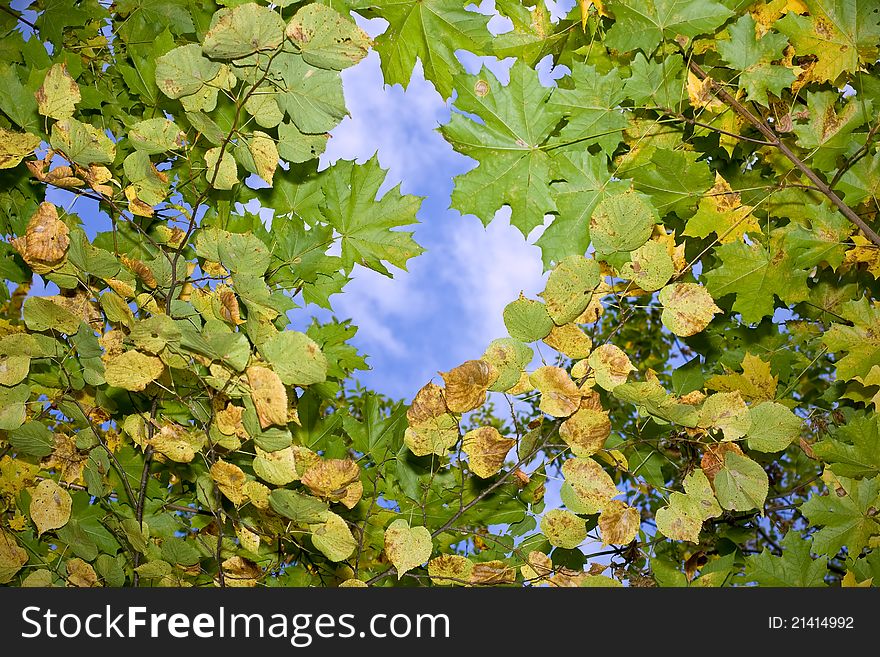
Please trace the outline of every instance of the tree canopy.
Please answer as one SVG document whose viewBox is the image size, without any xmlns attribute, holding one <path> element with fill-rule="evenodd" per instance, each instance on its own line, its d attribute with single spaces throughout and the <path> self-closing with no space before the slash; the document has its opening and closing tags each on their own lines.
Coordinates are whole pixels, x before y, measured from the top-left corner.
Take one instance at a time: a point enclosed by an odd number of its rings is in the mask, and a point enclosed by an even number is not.
<svg viewBox="0 0 880 657">
<path fill-rule="evenodd" d="M 577 0 L 560 19 L 540 1 L 495 0 L 500 30 L 468 0 L 362 0 L 309 2 L 36 0 L 27 14 L 0 6 L 0 263 L 6 283 L 0 290 L 0 581 L 15 586 L 731 586 L 868 586 L 880 581 L 880 343 L 878 195 L 880 8 L 873 0 Z M 422 199 L 388 188 L 378 159 L 317 167 L 330 133 L 347 113 L 340 74 L 374 50 L 388 84 L 408 85 L 416 64 L 454 110 L 439 134 L 476 165 L 455 179 L 451 206 L 488 224 L 504 206 L 523 235 L 544 226 L 538 242 L 549 277 L 540 297 L 511 299 L 502 316 L 508 332 L 464 363 L 452 363 L 403 403 L 356 384 L 365 356 L 349 343 L 357 330 L 350 320 L 314 321 L 305 333 L 288 327 L 309 303 L 330 309 L 358 266 L 391 276 L 423 251 L 411 232 Z M 461 51 L 507 62 L 469 75 L 461 63 Z M 353 16 L 385 19 L 385 31 L 371 39 Z M 535 67 L 548 57 L 566 74 L 550 84 Z M 274 212 L 270 225 L 243 206 L 252 200 Z M 63 192 L 80 199 L 73 210 L 56 201 Z"/>
</svg>

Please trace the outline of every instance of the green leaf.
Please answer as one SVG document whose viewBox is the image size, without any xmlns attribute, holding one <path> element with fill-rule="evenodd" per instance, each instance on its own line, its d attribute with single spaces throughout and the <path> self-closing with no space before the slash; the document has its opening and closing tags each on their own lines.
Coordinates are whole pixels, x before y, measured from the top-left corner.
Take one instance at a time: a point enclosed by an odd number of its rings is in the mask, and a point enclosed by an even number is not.
<svg viewBox="0 0 880 657">
<path fill-rule="evenodd" d="M 267 8 L 258 6 L 254 3 L 247 3 L 233 8 L 221 9 L 214 14 L 208 31 L 204 37 L 202 50 L 206 56 L 217 59 L 240 59 L 256 53 L 275 50 L 283 43 L 285 26 L 284 21 L 278 13 Z"/>
<path fill-rule="evenodd" d="M 239 181 L 237 168 L 234 157 L 228 151 L 222 152 L 220 147 L 214 147 L 205 152 L 205 159 L 206 169 L 205 176 L 208 183 L 212 185 L 215 189 L 224 190 L 232 189 Z"/>
<path fill-rule="evenodd" d="M 503 310 L 503 319 L 506 327 L 512 338 L 527 343 L 545 338 L 553 328 L 553 322 L 548 313 L 545 304 L 535 300 L 528 299 L 521 295 L 519 299 L 508 304 Z"/>
<path fill-rule="evenodd" d="M 690 38 L 712 32 L 729 18 L 734 13 L 722 4 L 713 0 L 650 0 L 646 3 L 642 0 L 611 0 L 605 4 L 616 19 L 606 38 L 606 46 L 622 51 L 642 50 L 649 55 L 664 41 L 673 42 L 679 34 Z"/>
<path fill-rule="evenodd" d="M 645 244 L 650 237 L 658 218 L 656 211 L 646 196 L 630 189 L 620 193 L 607 195 L 594 209 L 590 224 L 590 233 L 593 245 L 600 255 L 609 255 L 621 252 L 630 252 Z"/>
<path fill-rule="evenodd" d="M 746 581 L 755 582 L 760 586 L 779 587 L 825 587 L 824 577 L 827 573 L 827 557 L 814 558 L 811 554 L 811 541 L 803 538 L 795 530 L 789 530 L 781 541 L 782 555 L 774 555 L 766 546 L 761 553 L 745 556 L 746 568 L 745 573 Z"/>
<path fill-rule="evenodd" d="M 24 322 L 30 330 L 39 332 L 51 330 L 70 335 L 77 332 L 82 320 L 66 308 L 56 303 L 49 298 L 39 297 L 28 297 L 24 303 Z"/>
<path fill-rule="evenodd" d="M 39 457 L 46 457 L 54 451 L 54 435 L 45 425 L 37 421 L 30 421 L 9 432 L 9 442 L 18 453 Z"/>
<path fill-rule="evenodd" d="M 749 449 L 764 452 L 778 452 L 785 449 L 798 438 L 803 427 L 803 421 L 790 410 L 781 404 L 773 401 L 766 401 L 750 408 L 751 426 L 747 433 Z"/>
<path fill-rule="evenodd" d="M 73 118 L 68 118 L 56 122 L 52 127 L 50 143 L 53 148 L 61 152 L 75 163 L 85 166 L 92 164 L 111 164 L 115 158 L 116 150 L 114 143 L 101 131 L 91 125 L 83 123 Z"/>
<path fill-rule="evenodd" d="M 269 502 L 273 511 L 297 523 L 317 523 L 324 522 L 330 513 L 328 505 L 317 498 L 286 489 L 274 489 L 269 496 Z"/>
<path fill-rule="evenodd" d="M 385 179 L 386 173 L 379 164 L 375 156 L 360 166 L 350 161 L 340 160 L 330 168 L 321 180 L 325 199 L 321 206 L 321 214 L 341 236 L 341 254 L 343 266 L 349 271 L 357 263 L 390 277 L 384 262 L 405 270 L 407 261 L 424 250 L 413 240 L 411 232 L 395 229 L 417 223 L 416 215 L 422 200 L 416 196 L 401 195 L 398 186 L 379 196 L 379 191 Z"/>
<path fill-rule="evenodd" d="M 221 64 L 210 60 L 202 56 L 202 48 L 197 44 L 191 44 L 178 47 L 156 59 L 155 80 L 158 87 L 169 98 L 176 99 L 195 94 L 216 77 L 221 69 Z"/>
<path fill-rule="evenodd" d="M 40 132 L 43 123 L 39 116 L 37 103 L 34 93 L 23 85 L 16 72 L 17 67 L 3 63 L 0 67 L 0 109 L 15 123 L 21 128 L 27 131 L 36 133 Z"/>
<path fill-rule="evenodd" d="M 715 474 L 714 485 L 716 494 L 721 507 L 728 510 L 743 511 L 748 511 L 755 508 L 762 508 L 768 492 L 768 478 L 764 470 L 759 464 L 745 456 L 740 455 L 732 451 L 727 451 L 724 455 L 724 462 L 722 468 Z"/>
<path fill-rule="evenodd" d="M 8 388 L 4 386 L 0 387 L 0 430 L 12 431 L 17 429 L 22 426 L 26 418 L 26 408 L 25 404 L 28 400 L 30 396 L 30 389 L 26 384 L 23 384 Z"/>
<path fill-rule="evenodd" d="M 625 190 L 626 184 L 612 181 L 604 155 L 593 155 L 585 150 L 558 155 L 553 160 L 553 178 L 558 181 L 551 184 L 551 191 L 558 214 L 547 227 L 536 243 L 541 249 L 545 269 L 569 255 L 585 255 L 590 244 L 590 219 L 596 206 L 609 191 Z"/>
<path fill-rule="evenodd" d="M 722 512 L 709 481 L 702 470 L 696 469 L 683 480 L 685 493 L 675 492 L 671 493 L 668 505 L 658 510 L 655 515 L 657 530 L 665 536 L 674 540 L 683 540 L 699 544 L 699 537 L 704 521 L 719 516 Z"/>
<path fill-rule="evenodd" d="M 300 55 L 290 54 L 282 54 L 277 57 L 275 66 L 279 70 L 284 83 L 283 90 L 278 96 L 278 104 L 289 116 L 291 120 L 302 133 L 317 134 L 329 132 L 338 124 L 347 113 L 345 106 L 341 79 L 338 72 L 315 67 L 305 62 Z"/>
<path fill-rule="evenodd" d="M 880 477 L 857 480 L 839 476 L 836 489 L 832 484 L 829 494 L 821 496 L 817 495 L 810 498 L 799 507 L 811 524 L 821 526 L 820 530 L 813 535 L 813 549 L 819 554 L 835 557 L 842 548 L 846 548 L 849 556 L 855 559 L 868 544 L 871 537 L 880 533 L 880 524 L 876 519 L 880 493 Z"/>
<path fill-rule="evenodd" d="M 838 107 L 839 93 L 830 91 L 806 93 L 808 117 L 808 122 L 804 124 L 794 124 L 793 131 L 798 139 L 798 145 L 809 152 L 812 165 L 821 169 L 835 169 L 839 157 L 845 155 L 852 145 L 853 131 L 862 125 L 872 116 L 871 112 L 872 102 L 863 98 L 851 99 L 842 106 Z"/>
<path fill-rule="evenodd" d="M 143 152 L 147 155 L 156 155 L 181 148 L 184 144 L 185 136 L 176 123 L 166 118 L 158 117 L 137 122 L 130 127 L 128 137 L 135 149 Z"/>
<path fill-rule="evenodd" d="M 600 283 L 600 267 L 596 260 L 579 256 L 570 256 L 560 261 L 551 272 L 545 289 L 541 295 L 544 300 L 547 312 L 556 325 L 561 325 L 574 321 L 586 308 L 592 297 L 592 292 Z"/>
<path fill-rule="evenodd" d="M 854 164 L 840 179 L 839 188 L 850 207 L 854 207 L 869 200 L 880 197 L 880 154 L 876 154 L 872 157 L 865 157 Z"/>
<path fill-rule="evenodd" d="M 305 386 L 326 381 L 328 368 L 327 360 L 318 345 L 304 333 L 293 331 L 284 331 L 277 334 L 259 346 L 260 353 L 271 363 L 273 368 L 285 385 Z"/>
<path fill-rule="evenodd" d="M 296 13 L 287 25 L 286 35 L 298 49 L 306 62 L 316 67 L 339 70 L 349 67 L 361 60 L 367 53 L 371 45 L 369 37 L 348 18 L 329 7 L 318 3 L 313 3 L 305 6 Z"/>
<path fill-rule="evenodd" d="M 824 205 L 809 205 L 804 208 L 804 220 L 795 219 L 785 228 L 784 243 L 786 252 L 791 254 L 794 266 L 800 269 L 810 269 L 815 266 L 825 263 L 835 270 L 844 262 L 847 240 L 854 228 L 847 218 L 834 208 Z"/>
<path fill-rule="evenodd" d="M 830 436 L 812 445 L 815 454 L 831 468 L 835 475 L 855 478 L 876 477 L 880 472 L 880 418 L 875 414 L 865 417 L 857 417 L 840 427 Z"/>
<path fill-rule="evenodd" d="M 783 89 L 790 85 L 797 77 L 791 69 L 770 63 L 783 59 L 783 51 L 788 44 L 787 36 L 770 31 L 757 36 L 755 21 L 749 13 L 739 17 L 737 22 L 729 27 L 730 41 L 718 41 L 718 51 L 727 63 L 740 71 L 738 82 L 741 88 L 746 90 L 748 99 L 769 107 L 768 91 L 780 98 Z"/>
<path fill-rule="evenodd" d="M 786 305 L 806 300 L 808 293 L 806 284 L 807 272 L 794 266 L 792 254 L 785 251 L 778 232 L 771 241 L 769 250 L 758 243 L 747 244 L 740 242 L 721 245 L 714 250 L 722 262 L 721 266 L 705 273 L 708 288 L 714 298 L 719 299 L 730 294 L 737 294 L 732 309 L 741 314 L 744 322 L 754 323 L 774 313 L 774 297 L 779 297 Z"/>
<path fill-rule="evenodd" d="M 381 17 L 389 22 L 388 29 L 375 40 L 375 49 L 379 54 L 386 84 L 408 84 L 417 59 L 421 61 L 426 79 L 433 82 L 441 96 L 447 98 L 452 94 L 454 76 L 462 68 L 455 54 L 458 49 L 477 54 L 489 54 L 492 42 L 487 26 L 490 17 L 466 9 L 462 0 L 423 0 L 419 2 L 402 2 L 398 0 L 354 0 L 349 3 L 352 8 L 370 18 Z"/>
<path fill-rule="evenodd" d="M 497 377 L 494 383 L 488 388 L 492 391 L 506 391 L 517 384 L 526 366 L 532 361 L 534 354 L 533 350 L 521 341 L 513 338 L 501 338 L 492 341 L 480 359 L 494 367 Z"/>
<path fill-rule="evenodd" d="M 778 30 L 788 36 L 798 56 L 814 55 L 816 59 L 810 74 L 817 80 L 834 82 L 845 72 L 855 73 L 863 64 L 873 63 L 877 59 L 880 40 L 880 18 L 877 14 L 872 0 L 850 0 L 846 2 L 834 3 L 823 0 L 804 0 L 810 16 L 803 16 L 791 11 L 775 24 Z"/>
<path fill-rule="evenodd" d="M 574 89 L 560 88 L 552 96 L 549 103 L 551 108 L 567 117 L 567 122 L 557 137 L 552 138 L 551 143 L 558 146 L 577 145 L 579 149 L 597 143 L 603 152 L 612 154 L 623 138 L 623 131 L 629 124 L 627 117 L 620 109 L 620 104 L 625 98 L 625 86 L 616 68 L 603 75 L 592 66 L 578 63 L 573 66 L 571 76 Z"/>
<path fill-rule="evenodd" d="M 669 212 L 674 212 L 683 218 L 693 214 L 700 199 L 714 185 L 714 178 L 705 161 L 698 161 L 701 153 L 657 147 L 653 148 L 649 163 L 642 163 L 623 165 L 618 171 L 618 176 L 633 179 L 634 189 L 650 196 L 656 211 L 662 216 Z"/>
<path fill-rule="evenodd" d="M 552 156 L 543 148 L 563 115 L 560 109 L 548 103 L 554 89 L 540 85 L 537 72 L 518 60 L 511 69 L 509 85 L 503 86 L 488 69 L 484 69 L 476 76 L 457 76 L 454 83 L 459 94 L 454 103 L 457 110 L 478 116 L 480 123 L 460 113 L 453 113 L 450 123 L 441 128 L 441 132 L 457 151 L 477 160 L 479 164 L 476 168 L 456 178 L 452 198 L 452 207 L 465 214 L 474 214 L 487 225 L 503 205 L 509 205 L 512 212 L 510 222 L 525 235 L 544 222 L 544 215 L 556 210 L 550 189 Z"/>
<path fill-rule="evenodd" d="M 677 54 L 671 55 L 658 62 L 651 58 L 646 58 L 644 54 L 637 53 L 631 65 L 632 74 L 626 81 L 624 89 L 626 96 L 639 106 L 668 108 L 674 110 L 683 102 L 687 100 L 687 90 L 685 80 L 683 58 Z"/>
</svg>

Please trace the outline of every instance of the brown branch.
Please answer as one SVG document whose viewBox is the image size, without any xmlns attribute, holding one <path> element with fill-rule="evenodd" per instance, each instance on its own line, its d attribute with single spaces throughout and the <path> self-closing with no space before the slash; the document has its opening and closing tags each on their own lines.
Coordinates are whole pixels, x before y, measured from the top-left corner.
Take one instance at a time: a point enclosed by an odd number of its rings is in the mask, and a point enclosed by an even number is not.
<svg viewBox="0 0 880 657">
<path fill-rule="evenodd" d="M 778 136 L 768 125 L 754 114 L 707 74 L 698 64 L 691 60 L 687 63 L 691 71 L 702 80 L 709 80 L 712 93 L 750 123 L 767 138 L 771 145 L 779 149 L 782 154 L 814 184 L 818 190 L 830 200 L 847 219 L 859 228 L 870 241 L 880 247 L 880 236 L 847 205 L 820 176 L 803 162 Z"/>
</svg>

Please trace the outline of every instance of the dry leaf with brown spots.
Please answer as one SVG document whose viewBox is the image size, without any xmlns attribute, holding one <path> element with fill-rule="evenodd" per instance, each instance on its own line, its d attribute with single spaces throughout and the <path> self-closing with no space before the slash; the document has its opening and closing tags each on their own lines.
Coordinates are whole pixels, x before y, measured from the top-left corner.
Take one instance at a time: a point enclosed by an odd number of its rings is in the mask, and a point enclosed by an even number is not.
<svg viewBox="0 0 880 657">
<path fill-rule="evenodd" d="M 408 422 L 412 425 L 418 424 L 437 417 L 447 413 L 447 408 L 445 400 L 443 388 L 433 383 L 428 383 L 417 392 L 406 414 Z"/>
<path fill-rule="evenodd" d="M 101 585 L 98 580 L 98 577 L 93 567 L 88 563 L 79 558 L 70 558 L 66 564 L 68 585 L 72 587 L 87 588 L 100 587 Z"/>
<path fill-rule="evenodd" d="M 462 451 L 468 455 L 468 462 L 470 470 L 480 478 L 488 478 L 499 472 L 510 450 L 516 444 L 515 440 L 504 438 L 494 427 L 486 426 L 469 431 L 463 436 Z"/>
<path fill-rule="evenodd" d="M 446 385 L 446 391 L 445 398 L 448 409 L 454 413 L 463 413 L 480 407 L 485 401 L 488 388 L 497 377 L 497 373 L 489 363 L 481 360 L 470 360 L 447 372 L 440 372 Z"/>
<path fill-rule="evenodd" d="M 603 544 L 608 545 L 627 545 L 633 541 L 638 533 L 640 525 L 640 515 L 638 510 L 619 500 L 610 500 L 600 514 L 598 522 Z"/>
<path fill-rule="evenodd" d="M 238 507 L 242 504 L 249 498 L 245 492 L 244 487 L 247 482 L 247 478 L 244 472 L 236 465 L 220 460 L 218 460 L 211 466 L 210 471 L 211 476 L 221 492 Z"/>
<path fill-rule="evenodd" d="M 288 397 L 285 387 L 278 375 L 271 369 L 260 366 L 247 367 L 246 374 L 251 390 L 251 396 L 262 428 L 264 429 L 273 425 L 285 426 L 287 422 Z"/>
<path fill-rule="evenodd" d="M 550 366 L 541 366 L 530 377 L 531 382 L 541 393 L 541 398 L 539 406 L 540 410 L 554 417 L 568 417 L 578 409 L 582 395 L 577 386 L 566 371 L 562 368 Z"/>
<path fill-rule="evenodd" d="M 342 503 L 349 508 L 355 506 L 362 496 L 363 488 L 360 478 L 360 467 L 351 459 L 330 459 L 319 461 L 307 469 L 302 476 L 301 480 L 316 496 Z"/>
<path fill-rule="evenodd" d="M 231 587 L 255 587 L 258 579 L 263 575 L 262 569 L 254 562 L 239 556 L 235 556 L 223 561 L 222 566 L 225 585 Z"/>
<path fill-rule="evenodd" d="M 42 202 L 29 222 L 24 236 L 11 240 L 12 244 L 20 254 L 27 264 L 39 273 L 45 273 L 58 265 L 64 260 L 70 243 L 69 230 L 66 224 L 59 219 L 56 206 L 48 202 Z"/>
<path fill-rule="evenodd" d="M 89 457 L 87 452 L 81 452 L 76 448 L 76 439 L 66 434 L 54 433 L 54 450 L 42 463 L 42 467 L 47 470 L 54 469 L 60 476 L 61 481 L 68 483 L 81 483 L 83 470 Z"/>
</svg>

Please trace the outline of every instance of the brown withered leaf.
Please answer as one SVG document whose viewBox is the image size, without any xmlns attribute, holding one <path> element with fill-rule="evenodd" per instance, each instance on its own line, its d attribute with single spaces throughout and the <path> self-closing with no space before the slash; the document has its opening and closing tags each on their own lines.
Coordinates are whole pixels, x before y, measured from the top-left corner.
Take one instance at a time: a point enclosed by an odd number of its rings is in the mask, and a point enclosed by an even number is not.
<svg viewBox="0 0 880 657">
<path fill-rule="evenodd" d="M 352 508 L 361 497 L 363 490 L 360 480 L 360 467 L 351 459 L 328 459 L 318 461 L 305 471 L 301 480 L 316 496 L 335 501 L 343 502 L 348 508 Z"/>
<path fill-rule="evenodd" d="M 470 470 L 480 478 L 488 478 L 499 472 L 510 449 L 515 445 L 516 441 L 502 437 L 495 427 L 485 426 L 469 431 L 464 435 L 462 443 L 462 451 L 468 455 L 468 462 Z"/>
<path fill-rule="evenodd" d="M 98 577 L 93 567 L 88 563 L 79 558 L 73 558 L 68 560 L 66 564 L 68 585 L 72 587 L 86 588 L 99 587 L 102 585 L 98 582 Z"/>
<path fill-rule="evenodd" d="M 94 299 L 91 293 L 81 288 L 77 288 L 73 293 L 67 291 L 63 294 L 44 297 L 54 303 L 63 307 L 74 315 L 80 318 L 96 331 L 104 326 L 104 318 L 99 305 Z"/>
<path fill-rule="evenodd" d="M 128 208 L 133 215 L 145 217 L 152 217 L 154 213 L 153 207 L 139 198 L 136 187 L 131 184 L 124 189 L 125 196 L 128 201 Z"/>
<path fill-rule="evenodd" d="M 254 562 L 239 556 L 235 556 L 223 561 L 222 566 L 226 586 L 233 587 L 255 587 L 258 579 L 263 575 L 262 569 Z"/>
<path fill-rule="evenodd" d="M 60 476 L 61 480 L 67 483 L 81 483 L 83 470 L 88 460 L 88 453 L 78 451 L 75 438 L 63 433 L 54 433 L 54 450 L 41 464 L 44 469 L 54 469 Z"/>
<path fill-rule="evenodd" d="M 80 187 L 85 185 L 85 181 L 75 175 L 72 168 L 66 165 L 58 166 L 50 170 L 50 164 L 55 152 L 50 150 L 44 159 L 31 161 L 26 162 L 26 165 L 34 177 L 41 182 L 63 188 L 71 188 Z"/>
<path fill-rule="evenodd" d="M 446 413 L 447 411 L 443 388 L 433 383 L 428 383 L 417 392 L 406 414 L 408 422 L 412 425 L 421 423 L 433 418 L 436 418 Z"/>
<path fill-rule="evenodd" d="M 242 504 L 247 501 L 248 497 L 244 490 L 247 478 L 244 472 L 236 465 L 220 460 L 218 460 L 211 466 L 210 471 L 211 476 L 217 485 L 221 492 L 237 506 Z"/>
<path fill-rule="evenodd" d="M 244 408 L 228 402 L 226 408 L 216 412 L 215 417 L 215 423 L 219 431 L 225 435 L 235 435 L 241 438 L 246 438 L 248 434 L 244 428 L 242 422 Z"/>
<path fill-rule="evenodd" d="M 30 516 L 38 530 L 38 535 L 41 535 L 47 531 L 63 527 L 70 519 L 72 504 L 72 500 L 68 492 L 54 481 L 46 478 L 37 485 L 32 495 L 29 510 Z"/>
<path fill-rule="evenodd" d="M 440 373 L 446 385 L 446 404 L 449 410 L 454 413 L 463 413 L 480 407 L 485 401 L 488 388 L 493 382 L 497 375 L 493 367 L 487 362 L 480 360 L 470 360 L 447 372 Z"/>
<path fill-rule="evenodd" d="M 64 260 L 70 243 L 68 227 L 59 219 L 56 206 L 48 202 L 42 202 L 28 223 L 25 235 L 12 240 L 13 245 L 28 265 L 32 267 L 41 267 L 43 270 L 35 269 L 38 273 L 44 273 Z"/>
<path fill-rule="evenodd" d="M 523 578 L 533 584 L 543 580 L 553 574 L 553 566 L 551 558 L 542 552 L 538 551 L 531 551 L 528 555 L 526 563 L 521 566 L 521 571 Z"/>
<path fill-rule="evenodd" d="M 92 164 L 86 169 L 78 168 L 77 173 L 81 175 L 89 186 L 96 191 L 101 194 L 109 197 L 113 195 L 114 191 L 112 186 L 105 184 L 112 181 L 112 174 L 109 169 L 103 166 Z"/>
<path fill-rule="evenodd" d="M 736 443 L 730 442 L 719 443 L 707 445 L 704 453 L 702 457 L 700 466 L 710 483 L 714 482 L 715 475 L 723 468 L 725 456 L 726 452 L 733 452 L 740 456 L 744 455 L 742 450 Z"/>
<path fill-rule="evenodd" d="M 234 292 L 225 286 L 220 286 L 224 289 L 218 289 L 218 297 L 220 304 L 220 315 L 223 320 L 235 326 L 244 323 L 240 315 L 240 310 L 237 298 Z"/>
<path fill-rule="evenodd" d="M 260 366 L 247 367 L 246 374 L 251 390 L 251 395 L 262 429 L 274 425 L 285 426 L 287 422 L 288 399 L 286 390 L 281 380 L 273 370 Z"/>
<path fill-rule="evenodd" d="M 494 585 L 511 584 L 515 582 L 516 577 L 516 573 L 515 569 L 507 565 L 503 561 L 497 560 L 479 563 L 475 563 L 471 572 L 470 583 L 476 585 Z"/>
<path fill-rule="evenodd" d="M 148 287 L 152 289 L 157 287 L 158 283 L 153 273 L 146 264 L 139 260 L 127 257 L 123 255 L 119 258 L 125 266 L 129 269 Z"/>
</svg>

